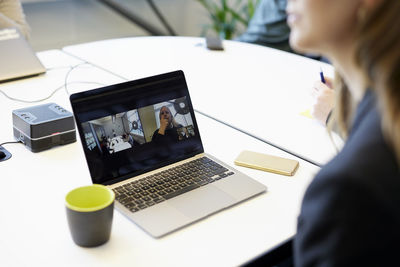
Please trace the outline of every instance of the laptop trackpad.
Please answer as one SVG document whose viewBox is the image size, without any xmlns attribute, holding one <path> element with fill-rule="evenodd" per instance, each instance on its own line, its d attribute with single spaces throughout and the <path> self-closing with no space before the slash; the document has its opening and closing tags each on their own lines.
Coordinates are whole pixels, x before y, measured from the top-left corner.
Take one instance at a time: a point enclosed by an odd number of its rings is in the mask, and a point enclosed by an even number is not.
<svg viewBox="0 0 400 267">
<path fill-rule="evenodd" d="M 212 185 L 208 185 L 201 188 L 196 189 L 180 196 L 166 201 L 185 215 L 190 218 L 197 219 L 203 217 L 234 204 L 236 202 L 233 197 Z"/>
</svg>

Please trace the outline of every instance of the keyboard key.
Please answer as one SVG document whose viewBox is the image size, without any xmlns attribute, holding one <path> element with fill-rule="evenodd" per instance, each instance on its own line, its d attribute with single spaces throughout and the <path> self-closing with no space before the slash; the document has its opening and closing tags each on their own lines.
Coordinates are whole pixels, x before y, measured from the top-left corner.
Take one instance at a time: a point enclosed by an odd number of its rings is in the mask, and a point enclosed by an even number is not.
<svg viewBox="0 0 400 267">
<path fill-rule="evenodd" d="M 129 209 L 130 209 L 136 205 L 133 203 L 129 203 L 124 206 Z"/>
<path fill-rule="evenodd" d="M 121 196 L 118 196 L 116 197 L 117 201 L 121 202 L 123 200 L 128 197 L 125 195 Z"/>
<path fill-rule="evenodd" d="M 133 198 L 136 199 L 140 199 L 141 197 L 141 195 L 137 194 L 133 195 Z"/>
<path fill-rule="evenodd" d="M 134 200 L 130 198 L 126 198 L 120 201 L 119 202 L 124 205 L 129 203 L 133 201 Z"/>
<path fill-rule="evenodd" d="M 148 206 L 144 204 L 140 204 L 138 207 L 139 209 L 143 209 L 147 207 Z"/>
<path fill-rule="evenodd" d="M 147 206 L 151 206 L 155 204 L 155 202 L 151 201 L 147 202 L 146 203 Z"/>
<path fill-rule="evenodd" d="M 179 190 L 180 188 L 180 187 L 176 185 L 172 187 L 174 190 Z"/>
<path fill-rule="evenodd" d="M 170 199 L 181 194 L 188 192 L 199 187 L 198 185 L 194 184 L 193 185 L 187 186 L 186 187 L 181 189 L 165 195 L 164 196 L 165 199 Z"/>
<path fill-rule="evenodd" d="M 164 200 L 164 199 L 160 197 L 152 200 L 156 203 L 158 203 L 165 201 Z"/>
<path fill-rule="evenodd" d="M 131 212 L 135 212 L 139 211 L 139 208 L 135 207 L 134 207 L 130 209 Z"/>
<path fill-rule="evenodd" d="M 173 192 L 173 190 L 169 188 L 166 188 L 164 191 L 167 193 Z"/>
<path fill-rule="evenodd" d="M 209 181 L 203 180 L 202 181 L 198 183 L 198 185 L 203 186 L 209 183 L 207 182 Z"/>
</svg>

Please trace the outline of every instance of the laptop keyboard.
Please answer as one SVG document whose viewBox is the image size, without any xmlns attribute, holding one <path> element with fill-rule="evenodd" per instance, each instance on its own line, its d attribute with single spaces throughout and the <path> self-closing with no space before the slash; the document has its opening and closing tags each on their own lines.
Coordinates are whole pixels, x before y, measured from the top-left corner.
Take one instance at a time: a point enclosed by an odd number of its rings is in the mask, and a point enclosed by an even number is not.
<svg viewBox="0 0 400 267">
<path fill-rule="evenodd" d="M 235 173 L 206 157 L 202 157 L 193 161 L 172 168 L 150 176 L 120 186 L 113 189 L 117 200 L 132 212 L 138 211 L 172 198 L 197 188 L 227 177 Z"/>
</svg>

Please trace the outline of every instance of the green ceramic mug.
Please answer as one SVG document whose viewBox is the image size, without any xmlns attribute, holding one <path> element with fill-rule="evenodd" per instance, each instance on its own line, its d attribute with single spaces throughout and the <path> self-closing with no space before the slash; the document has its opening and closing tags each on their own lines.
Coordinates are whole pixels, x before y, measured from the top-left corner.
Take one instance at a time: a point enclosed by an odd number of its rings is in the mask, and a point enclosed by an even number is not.
<svg viewBox="0 0 400 267">
<path fill-rule="evenodd" d="M 79 187 L 69 192 L 66 196 L 66 208 L 67 218 L 73 241 L 79 246 L 88 247 L 98 246 L 108 241 L 110 237 L 113 215 L 115 195 L 112 190 L 103 185 L 93 184 L 94 185 Z"/>
</svg>

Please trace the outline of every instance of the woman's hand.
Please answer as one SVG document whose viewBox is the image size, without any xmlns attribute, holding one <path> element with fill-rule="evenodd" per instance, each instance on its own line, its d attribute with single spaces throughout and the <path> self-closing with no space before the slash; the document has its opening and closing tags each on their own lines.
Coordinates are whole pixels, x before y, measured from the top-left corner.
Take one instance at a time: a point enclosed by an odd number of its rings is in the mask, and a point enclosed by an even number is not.
<svg viewBox="0 0 400 267">
<path fill-rule="evenodd" d="M 166 130 L 169 124 L 169 122 L 168 118 L 164 117 L 162 119 L 161 117 L 160 123 L 160 127 L 158 133 L 162 135 L 166 134 L 165 133 L 165 129 Z"/>
<path fill-rule="evenodd" d="M 332 88 L 332 80 L 327 78 L 326 79 L 326 84 L 319 81 L 315 82 L 315 83 L 312 89 L 312 94 L 314 101 L 311 112 L 312 116 L 320 123 L 325 126 L 329 114 L 332 110 L 335 104 L 335 94 Z"/>
</svg>

